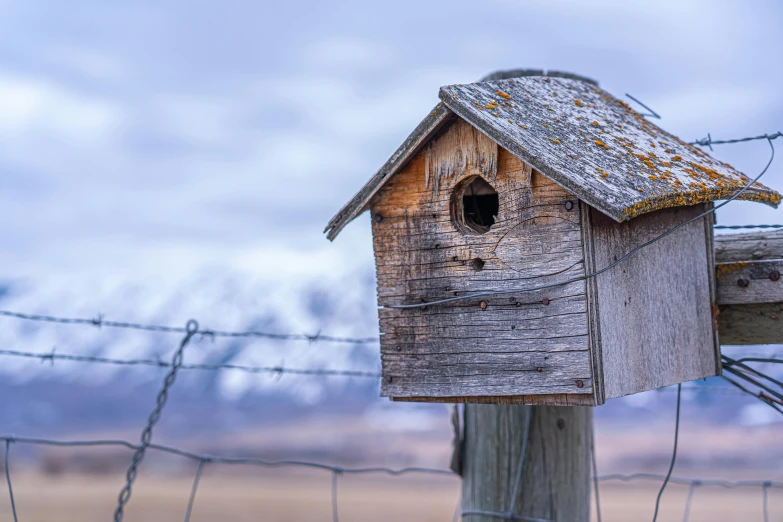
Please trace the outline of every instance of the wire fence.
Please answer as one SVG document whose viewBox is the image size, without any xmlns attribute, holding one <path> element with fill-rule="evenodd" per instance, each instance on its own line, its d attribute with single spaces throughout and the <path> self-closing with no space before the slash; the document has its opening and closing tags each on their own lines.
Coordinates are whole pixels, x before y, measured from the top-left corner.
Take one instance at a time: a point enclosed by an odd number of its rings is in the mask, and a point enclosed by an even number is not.
<svg viewBox="0 0 783 522">
<path fill-rule="evenodd" d="M 115 522 L 122 522 L 136 481 L 139 467 L 149 451 L 161 452 L 198 462 L 188 502 L 184 509 L 184 520 L 189 522 L 197 496 L 199 484 L 205 467 L 216 464 L 245 465 L 278 468 L 300 467 L 324 471 L 331 474 L 332 519 L 336 522 L 339 518 L 339 476 L 347 474 L 386 474 L 396 476 L 413 474 L 455 476 L 451 470 L 420 467 L 393 468 L 385 467 L 346 467 L 305 460 L 267 460 L 250 457 L 232 457 L 193 452 L 152 442 L 153 432 L 165 409 L 169 393 L 180 371 L 187 370 L 217 371 L 229 370 L 253 373 L 289 374 L 371 378 L 380 379 L 381 372 L 349 369 L 299 369 L 280 366 L 250 366 L 234 364 L 184 364 L 184 355 L 194 337 L 257 338 L 314 342 L 343 343 L 361 345 L 378 343 L 378 337 L 360 338 L 302 334 L 202 329 L 196 321 L 191 320 L 183 327 L 177 327 L 105 320 L 102 316 L 91 319 L 21 313 L 16 311 L 0 310 L 0 316 L 20 320 L 91 327 L 104 327 L 183 335 L 170 362 L 150 359 L 125 359 L 57 353 L 53 350 L 47 353 L 5 349 L 0 350 L 2 356 L 35 359 L 45 362 L 65 361 L 111 365 L 159 367 L 167 370 L 153 408 L 141 433 L 138 444 L 122 440 L 86 440 L 64 441 L 8 435 L 0 437 L 5 446 L 4 469 L 14 522 L 19 522 L 11 471 L 12 446 L 18 444 L 65 447 L 121 447 L 133 453 L 119 494 L 113 518 Z M 684 521 L 688 519 L 693 498 L 698 487 L 756 487 L 761 489 L 765 522 L 769 520 L 768 489 L 783 489 L 783 482 L 768 480 L 742 480 L 734 481 L 672 476 L 676 460 L 680 405 L 683 390 L 712 391 L 710 387 L 678 387 L 674 447 L 668 473 L 664 476 L 644 473 L 599 475 L 593 460 L 596 502 L 599 520 L 601 516 L 597 484 L 609 481 L 660 480 L 662 484 L 656 503 L 656 517 L 660 500 L 668 483 L 688 485 L 689 491 L 684 513 Z M 755 364 L 782 364 L 783 359 L 764 357 L 747 357 L 736 359 L 723 355 L 723 369 L 730 375 L 724 377 L 735 389 L 713 388 L 721 393 L 749 394 L 783 414 L 783 382 L 760 370 Z M 498 511 L 458 510 L 463 520 L 478 516 L 533 522 L 552 522 L 516 514 L 516 504 L 524 473 L 530 430 L 530 414 L 524 432 L 509 505 Z M 765 168 L 743 191 L 757 181 L 768 169 L 774 158 L 773 140 L 783 135 L 779 132 L 775 134 L 730 140 L 712 140 L 710 136 L 692 143 L 703 146 L 767 139 L 773 153 Z M 632 255 L 691 221 L 705 217 L 708 212 L 679 225 L 629 252 L 611 265 L 579 280 L 593 277 L 620 264 Z M 482 293 L 426 303 L 431 305 L 491 294 Z M 781 225 L 755 225 L 754 228 L 781 228 Z M 741 192 L 716 207 L 711 212 L 736 198 Z M 421 307 L 422 303 L 397 307 Z"/>
</svg>

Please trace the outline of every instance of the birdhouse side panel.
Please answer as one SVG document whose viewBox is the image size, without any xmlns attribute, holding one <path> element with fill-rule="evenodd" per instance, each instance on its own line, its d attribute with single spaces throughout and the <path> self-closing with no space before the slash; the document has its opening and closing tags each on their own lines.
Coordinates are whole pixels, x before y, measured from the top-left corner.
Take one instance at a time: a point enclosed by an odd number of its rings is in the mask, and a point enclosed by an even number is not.
<svg viewBox="0 0 783 522">
<path fill-rule="evenodd" d="M 647 246 L 621 264 L 590 281 L 589 302 L 597 311 L 599 346 L 605 398 L 613 398 L 720 374 L 719 342 L 717 338 L 712 235 L 712 216 L 689 223 L 661 240 Z M 628 222 L 618 223 L 592 208 L 588 218 L 591 222 L 586 254 L 592 270 L 606 267 L 631 250 L 705 211 L 711 203 L 665 209 L 640 216 Z"/>
<path fill-rule="evenodd" d="M 591 355 L 587 327 L 585 283 L 581 281 L 540 291 L 527 292 L 523 289 L 564 281 L 584 275 L 579 203 L 573 196 L 501 148 L 494 152 L 463 122 L 458 122 L 439 137 L 455 148 L 478 144 L 480 154 L 473 150 L 434 150 L 431 146 L 420 153 L 377 194 L 371 204 L 377 275 L 383 373 L 382 395 L 400 399 L 451 402 L 515 402 L 545 404 L 594 404 Z M 494 223 L 482 233 L 465 229 L 459 207 L 462 186 L 479 176 L 497 191 L 498 207 Z M 394 309 L 388 305 L 428 302 L 477 292 L 519 290 L 502 296 L 474 298 L 407 309 Z"/>
</svg>

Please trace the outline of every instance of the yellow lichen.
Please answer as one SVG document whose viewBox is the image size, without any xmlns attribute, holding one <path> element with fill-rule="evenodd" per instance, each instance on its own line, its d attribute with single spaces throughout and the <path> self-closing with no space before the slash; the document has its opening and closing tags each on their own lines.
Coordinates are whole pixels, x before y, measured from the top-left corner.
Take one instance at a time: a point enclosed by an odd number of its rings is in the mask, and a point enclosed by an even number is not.
<svg viewBox="0 0 783 522">
<path fill-rule="evenodd" d="M 595 140 L 595 144 L 599 146 L 604 148 L 604 149 L 608 150 L 609 147 L 602 141 L 600 140 Z"/>
<path fill-rule="evenodd" d="M 500 90 L 498 90 L 496 94 L 506 99 L 510 99 L 510 95 Z"/>
<path fill-rule="evenodd" d="M 556 144 L 560 144 L 560 141 L 558 139 L 550 138 L 549 137 L 550 141 L 551 141 Z"/>
<path fill-rule="evenodd" d="M 680 161 L 682 160 L 682 156 L 678 155 L 676 155 L 671 158 L 671 161 Z"/>
<path fill-rule="evenodd" d="M 578 99 L 575 99 L 574 102 L 576 106 L 581 107 L 585 104 Z"/>
</svg>

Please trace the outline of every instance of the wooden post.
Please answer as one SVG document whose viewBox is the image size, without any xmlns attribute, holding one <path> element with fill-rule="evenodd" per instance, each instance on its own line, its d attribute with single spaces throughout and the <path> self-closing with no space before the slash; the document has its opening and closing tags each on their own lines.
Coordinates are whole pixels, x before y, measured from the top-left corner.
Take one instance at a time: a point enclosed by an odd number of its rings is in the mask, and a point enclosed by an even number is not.
<svg viewBox="0 0 783 522">
<path fill-rule="evenodd" d="M 592 408 L 572 407 L 467 404 L 465 408 L 463 439 L 461 443 L 462 502 L 463 520 L 467 522 L 496 522 L 511 512 L 516 518 L 506 516 L 505 520 L 589 521 L 590 501 L 590 452 L 592 432 Z M 775 232 L 724 235 L 716 236 L 715 245 L 719 316 L 719 334 L 723 344 L 783 343 L 783 280 L 779 277 L 783 269 L 783 231 Z M 531 419 L 523 472 L 513 499 L 521 451 L 529 414 Z"/>
<path fill-rule="evenodd" d="M 462 512 L 483 512 L 508 513 L 511 508 L 515 520 L 589 521 L 590 503 L 590 446 L 592 434 L 592 409 L 588 407 L 570 407 L 467 404 L 465 410 L 462 467 L 463 477 Z M 523 470 L 514 500 L 513 496 L 528 417 L 531 416 Z M 462 519 L 467 522 L 496 522 L 503 519 L 496 515 L 466 514 Z"/>
</svg>

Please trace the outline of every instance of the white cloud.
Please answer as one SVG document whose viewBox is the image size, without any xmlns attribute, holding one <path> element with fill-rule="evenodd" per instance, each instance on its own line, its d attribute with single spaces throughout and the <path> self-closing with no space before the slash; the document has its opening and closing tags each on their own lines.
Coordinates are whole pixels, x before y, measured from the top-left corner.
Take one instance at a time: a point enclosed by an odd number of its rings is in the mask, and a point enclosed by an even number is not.
<svg viewBox="0 0 783 522">
<path fill-rule="evenodd" d="M 48 81 L 29 77 L 0 73 L 0 133 L 7 139 L 29 139 L 35 135 L 40 134 L 59 137 L 67 143 L 75 142 L 80 143 L 89 142 L 102 139 L 106 133 L 116 129 L 121 121 L 121 112 L 117 106 L 107 101 L 88 98 Z"/>
</svg>

